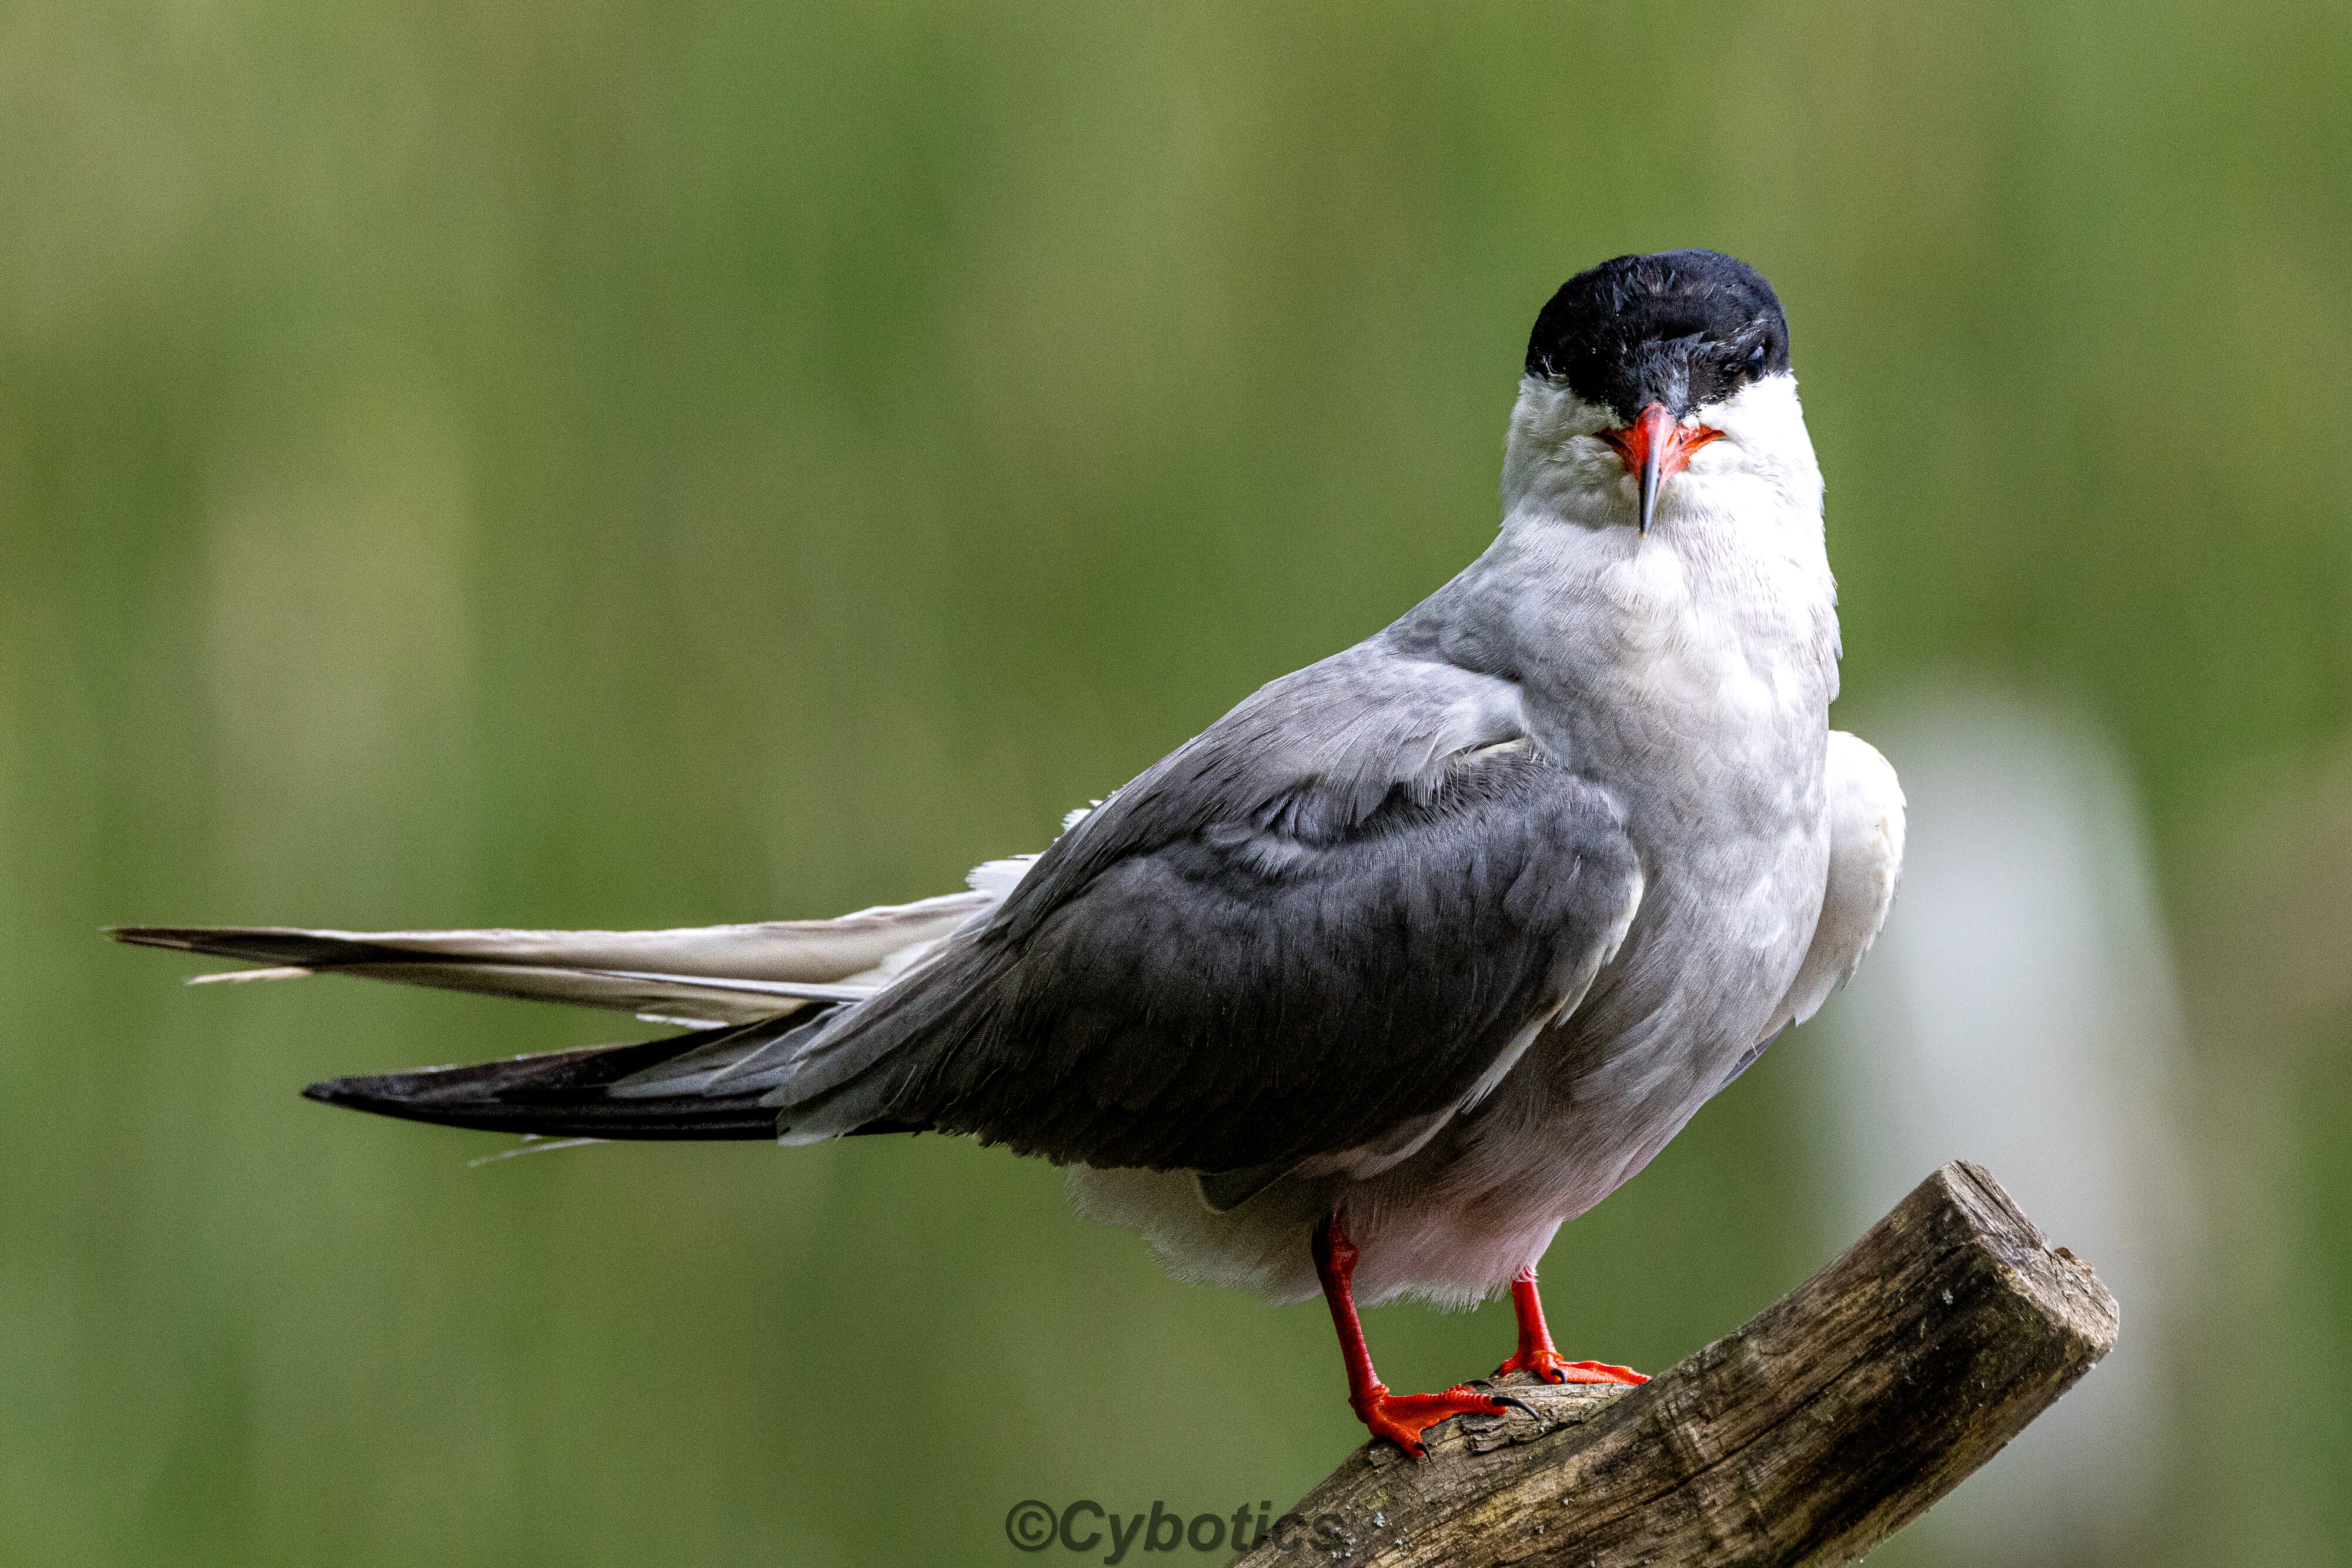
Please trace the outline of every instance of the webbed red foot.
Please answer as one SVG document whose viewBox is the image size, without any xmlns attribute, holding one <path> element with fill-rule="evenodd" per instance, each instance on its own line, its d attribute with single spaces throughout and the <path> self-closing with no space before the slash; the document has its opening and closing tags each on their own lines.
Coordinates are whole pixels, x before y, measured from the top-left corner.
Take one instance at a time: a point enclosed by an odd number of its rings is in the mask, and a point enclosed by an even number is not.
<svg viewBox="0 0 2352 1568">
<path fill-rule="evenodd" d="M 1351 1406 L 1375 1438 L 1388 1438 L 1411 1457 L 1426 1457 L 1422 1434 L 1441 1422 L 1464 1414 L 1503 1415 L 1508 1407 L 1504 1401 L 1461 1385 L 1435 1394 L 1393 1394 L 1377 1383 L 1350 1399 Z"/>
<path fill-rule="evenodd" d="M 1495 1375 L 1498 1378 L 1513 1371 L 1528 1371 L 1549 1384 L 1597 1384 L 1637 1385 L 1649 1380 L 1646 1375 L 1627 1367 L 1591 1361 L 1569 1362 L 1556 1349 L 1540 1348 L 1516 1353 L 1498 1367 Z"/>
<path fill-rule="evenodd" d="M 1341 1346 L 1348 1379 L 1349 1406 L 1376 1438 L 1385 1438 L 1413 1458 L 1426 1457 L 1422 1433 L 1444 1420 L 1466 1414 L 1500 1415 L 1519 1402 L 1506 1395 L 1488 1395 L 1460 1385 L 1437 1394 L 1392 1394 L 1377 1380 L 1353 1301 L 1351 1281 L 1358 1257 L 1335 1212 L 1319 1224 L 1312 1235 L 1311 1251 Z"/>
<path fill-rule="evenodd" d="M 1512 1281 L 1511 1293 L 1518 1327 L 1518 1348 L 1496 1371 L 1497 1377 L 1515 1371 L 1529 1371 L 1549 1384 L 1596 1384 L 1638 1385 L 1649 1379 L 1628 1367 L 1590 1361 L 1569 1362 L 1554 1346 L 1548 1331 L 1532 1268 Z"/>
</svg>

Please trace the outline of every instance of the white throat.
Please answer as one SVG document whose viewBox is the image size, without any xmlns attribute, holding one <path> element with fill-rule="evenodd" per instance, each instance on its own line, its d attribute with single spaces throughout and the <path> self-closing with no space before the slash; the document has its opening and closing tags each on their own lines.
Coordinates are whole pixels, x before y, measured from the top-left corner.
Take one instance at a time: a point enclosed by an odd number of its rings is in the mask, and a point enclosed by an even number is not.
<svg viewBox="0 0 2352 1568">
<path fill-rule="evenodd" d="M 1539 738 L 1607 775 L 1678 734 L 1747 735 L 1763 747 L 1818 741 L 1837 682 L 1836 594 L 1824 548 L 1821 479 L 1791 377 L 1778 374 L 1698 412 L 1698 421 L 1722 433 L 1663 486 L 1650 533 L 1638 532 L 1636 480 L 1598 433 L 1618 423 L 1611 413 L 1538 377 L 1524 382 L 1510 425 L 1503 478 L 1505 517 L 1499 538 L 1442 599 L 1486 601 L 1468 621 L 1492 628 L 1465 662 L 1517 671 Z"/>
<path fill-rule="evenodd" d="M 1667 480 L 1661 493 L 1656 532 L 1672 532 L 1676 520 L 1703 524 L 1715 520 L 1709 514 L 1732 513 L 1750 524 L 1791 525 L 1820 541 L 1822 482 L 1805 425 L 1793 376 L 1783 372 L 1748 384 L 1728 399 L 1702 407 L 1685 420 L 1717 430 L 1723 437 L 1696 450 L 1685 471 Z M 1638 501 L 1634 478 L 1600 433 L 1621 423 L 1611 410 L 1581 400 L 1562 384 L 1533 375 L 1523 380 L 1509 423 L 1501 486 L 1506 530 L 1524 522 L 1565 521 L 1595 528 L 1633 527 Z"/>
</svg>

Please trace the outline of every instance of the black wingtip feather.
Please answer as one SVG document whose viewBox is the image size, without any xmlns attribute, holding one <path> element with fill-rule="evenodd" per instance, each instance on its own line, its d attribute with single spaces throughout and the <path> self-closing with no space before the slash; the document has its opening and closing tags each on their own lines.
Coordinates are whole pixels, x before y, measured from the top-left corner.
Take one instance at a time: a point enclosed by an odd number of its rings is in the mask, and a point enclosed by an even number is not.
<svg viewBox="0 0 2352 1568">
<path fill-rule="evenodd" d="M 650 1098 L 615 1098 L 604 1093 L 605 1085 L 738 1031 L 720 1028 L 629 1045 L 584 1048 L 470 1065 L 331 1080 L 308 1085 L 303 1097 L 323 1103 L 436 1124 L 539 1135 L 663 1141 L 772 1139 L 776 1134 L 776 1111 L 761 1103 L 758 1091 L 734 1096 L 688 1094 Z"/>
<path fill-rule="evenodd" d="M 125 944 L 176 950 L 194 951 L 187 934 L 179 928 L 118 926 L 100 927 L 100 934 Z"/>
<path fill-rule="evenodd" d="M 126 944 L 268 965 L 320 968 L 372 962 L 416 962 L 417 953 L 345 937 L 324 936 L 301 929 L 268 927 L 155 927 L 117 926 L 100 928 L 105 934 Z"/>
</svg>

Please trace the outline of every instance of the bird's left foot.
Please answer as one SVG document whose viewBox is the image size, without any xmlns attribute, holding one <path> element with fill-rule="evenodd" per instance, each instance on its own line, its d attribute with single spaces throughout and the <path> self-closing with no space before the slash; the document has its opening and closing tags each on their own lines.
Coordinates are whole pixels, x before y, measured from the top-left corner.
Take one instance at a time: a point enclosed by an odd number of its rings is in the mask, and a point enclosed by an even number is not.
<svg viewBox="0 0 2352 1568">
<path fill-rule="evenodd" d="M 1589 1361 L 1569 1362 L 1557 1350 L 1538 1349 L 1517 1353 L 1496 1368 L 1496 1378 L 1516 1371 L 1528 1371 L 1546 1383 L 1638 1385 L 1648 1381 L 1647 1376 L 1624 1366 Z"/>
</svg>

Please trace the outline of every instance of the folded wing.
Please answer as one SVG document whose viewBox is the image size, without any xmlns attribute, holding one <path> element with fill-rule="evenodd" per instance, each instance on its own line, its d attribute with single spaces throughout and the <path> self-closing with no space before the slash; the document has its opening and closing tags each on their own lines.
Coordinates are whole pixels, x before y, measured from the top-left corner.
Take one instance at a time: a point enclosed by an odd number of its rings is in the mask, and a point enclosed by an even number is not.
<svg viewBox="0 0 2352 1568">
<path fill-rule="evenodd" d="M 714 1093 L 764 1081 L 788 1141 L 827 1137 L 877 1123 L 934 1126 L 1090 1166 L 1259 1173 L 1353 1148 L 1400 1148 L 1491 1088 L 1543 1025 L 1574 1005 L 1625 934 L 1643 881 L 1613 801 L 1538 750 L 1522 727 L 1516 686 L 1446 665 L 1402 659 L 1373 648 L 1356 650 L 1267 687 L 1116 796 L 1048 851 L 995 915 L 876 998 L 707 1081 Z"/>
</svg>

